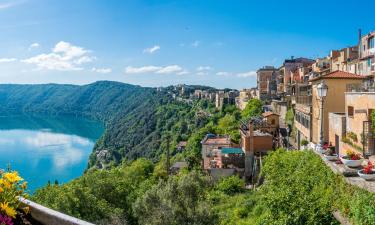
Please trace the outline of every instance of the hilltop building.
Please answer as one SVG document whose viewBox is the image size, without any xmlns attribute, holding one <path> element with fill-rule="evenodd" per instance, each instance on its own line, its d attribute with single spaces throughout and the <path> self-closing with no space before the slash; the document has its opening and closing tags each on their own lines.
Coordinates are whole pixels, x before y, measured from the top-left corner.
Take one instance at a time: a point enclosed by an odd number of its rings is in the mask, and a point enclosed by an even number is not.
<svg viewBox="0 0 375 225">
<path fill-rule="evenodd" d="M 320 100 L 317 94 L 317 85 L 323 81 L 328 87 L 328 92 L 324 102 L 323 126 L 324 132 L 324 141 L 328 142 L 329 138 L 329 112 L 340 112 L 344 111 L 345 105 L 345 93 L 347 90 L 348 85 L 361 84 L 364 78 L 363 76 L 362 76 L 341 71 L 336 71 L 326 75 L 314 78 L 310 80 L 312 86 L 307 86 L 306 92 L 300 93 L 296 101 L 294 122 L 296 130 L 296 138 L 299 149 L 300 147 L 300 142 L 304 139 L 315 144 L 319 143 L 320 135 L 320 119 L 321 121 L 320 109 L 321 105 Z"/>
<path fill-rule="evenodd" d="M 276 96 L 277 90 L 277 82 L 278 70 L 272 66 L 264 66 L 264 67 L 258 70 L 257 73 L 257 85 L 258 91 L 257 95 L 260 100 L 270 100 L 271 98 Z"/>
</svg>

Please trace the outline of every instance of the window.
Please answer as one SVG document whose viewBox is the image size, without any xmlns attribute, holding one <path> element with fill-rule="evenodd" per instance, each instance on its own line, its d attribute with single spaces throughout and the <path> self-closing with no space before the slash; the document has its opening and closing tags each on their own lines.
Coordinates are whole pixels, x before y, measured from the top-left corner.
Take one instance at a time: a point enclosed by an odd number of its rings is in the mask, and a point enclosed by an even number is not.
<svg viewBox="0 0 375 225">
<path fill-rule="evenodd" d="M 367 61 L 367 64 L 369 68 L 371 65 L 371 59 L 370 57 Z"/>
<path fill-rule="evenodd" d="M 369 48 L 368 46 L 369 49 L 374 48 L 374 37 L 372 37 L 368 39 L 368 44 Z"/>
<path fill-rule="evenodd" d="M 352 106 L 348 106 L 348 113 L 347 111 L 348 116 L 353 117 L 354 115 L 354 107 Z"/>
</svg>

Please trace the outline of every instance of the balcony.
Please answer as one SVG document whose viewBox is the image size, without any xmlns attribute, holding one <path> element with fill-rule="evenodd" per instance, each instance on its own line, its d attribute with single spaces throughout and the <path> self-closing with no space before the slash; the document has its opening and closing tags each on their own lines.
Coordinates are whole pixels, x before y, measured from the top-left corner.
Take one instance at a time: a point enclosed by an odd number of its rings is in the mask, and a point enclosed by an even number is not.
<svg viewBox="0 0 375 225">
<path fill-rule="evenodd" d="M 346 92 L 375 92 L 375 89 L 373 80 L 369 80 L 365 82 L 360 84 L 347 84 L 346 87 Z"/>
</svg>

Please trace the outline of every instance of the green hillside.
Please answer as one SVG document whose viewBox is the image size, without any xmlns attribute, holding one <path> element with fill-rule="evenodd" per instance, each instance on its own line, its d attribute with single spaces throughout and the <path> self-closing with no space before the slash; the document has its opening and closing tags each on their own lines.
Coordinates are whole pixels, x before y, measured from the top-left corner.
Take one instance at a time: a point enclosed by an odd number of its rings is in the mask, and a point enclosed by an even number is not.
<svg viewBox="0 0 375 225">
<path fill-rule="evenodd" d="M 186 140 L 191 132 L 204 124 L 205 117 L 197 114 L 187 104 L 174 101 L 167 92 L 157 92 L 155 88 L 148 88 L 116 82 L 102 81 L 82 86 L 72 85 L 49 84 L 35 85 L 0 85 L 0 114 L 29 113 L 55 115 L 71 115 L 96 119 L 104 122 L 106 127 L 105 132 L 95 146 L 93 153 L 90 158 L 90 167 L 95 165 L 100 168 L 112 162 L 117 164 L 123 159 L 132 160 L 141 157 L 145 157 L 157 161 L 162 151 L 162 145 L 166 143 L 165 134 L 171 130 L 173 134 L 171 145 L 181 140 Z"/>
</svg>

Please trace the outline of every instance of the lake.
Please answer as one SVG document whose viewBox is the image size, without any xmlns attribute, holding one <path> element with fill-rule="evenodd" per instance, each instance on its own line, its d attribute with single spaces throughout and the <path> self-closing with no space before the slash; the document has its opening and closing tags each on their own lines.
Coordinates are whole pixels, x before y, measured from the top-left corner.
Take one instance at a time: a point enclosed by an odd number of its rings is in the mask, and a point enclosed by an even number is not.
<svg viewBox="0 0 375 225">
<path fill-rule="evenodd" d="M 56 179 L 60 184 L 69 181 L 82 175 L 87 166 L 89 156 L 97 139 L 101 136 L 104 130 L 103 125 L 99 122 L 86 119 L 66 116 L 53 117 L 20 115 L 22 116 L 14 116 L 0 117 L 0 168 L 7 169 L 9 164 L 12 170 L 17 170 L 24 179 L 28 182 L 29 189 L 32 193 L 39 187 L 45 186 L 49 182 L 54 183 Z"/>
</svg>

